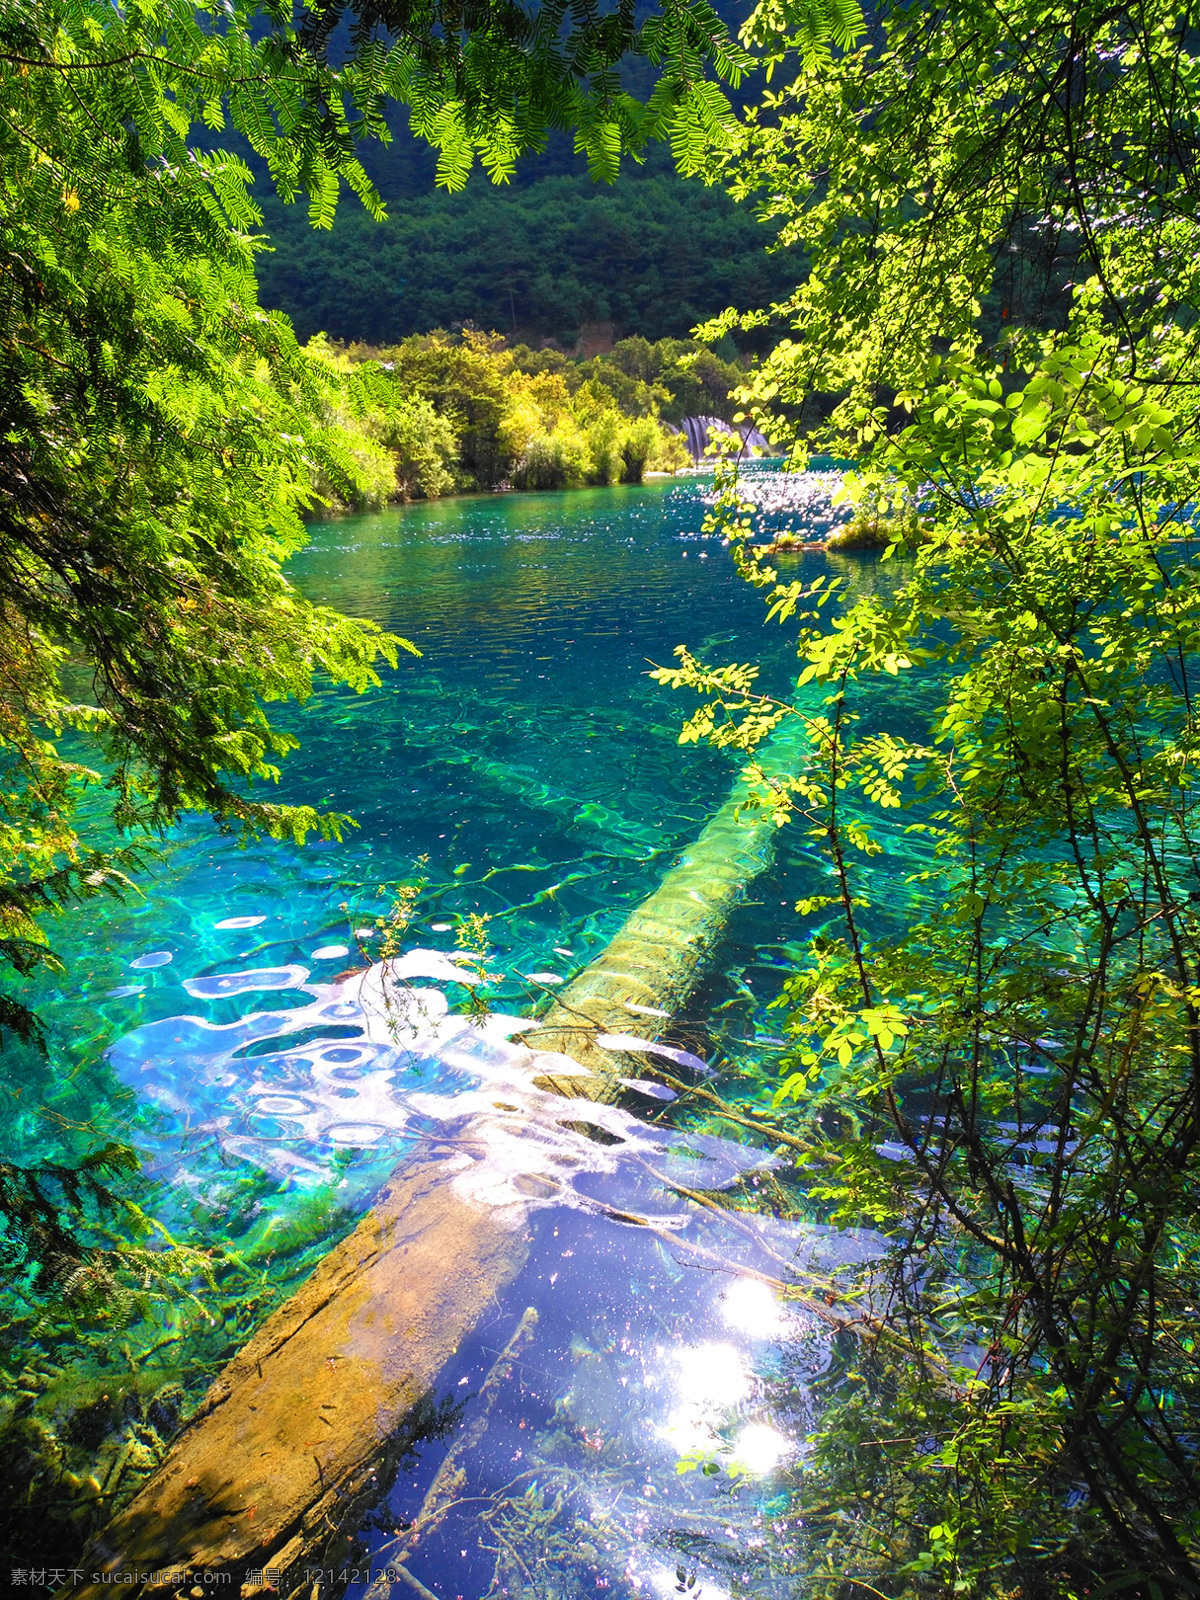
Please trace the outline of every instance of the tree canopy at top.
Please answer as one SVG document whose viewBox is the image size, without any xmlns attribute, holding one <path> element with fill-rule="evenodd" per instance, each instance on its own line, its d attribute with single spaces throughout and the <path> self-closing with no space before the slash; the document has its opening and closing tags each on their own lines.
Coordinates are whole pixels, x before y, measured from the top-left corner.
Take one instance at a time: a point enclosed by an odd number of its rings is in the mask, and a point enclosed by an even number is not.
<svg viewBox="0 0 1200 1600">
<path fill-rule="evenodd" d="M 365 137 L 391 138 L 385 114 L 390 100 L 408 106 L 413 130 L 440 150 L 438 182 L 460 188 L 478 156 L 497 181 L 510 176 L 521 153 L 543 148 L 549 129 L 572 130 L 594 176 L 612 179 L 623 151 L 638 153 L 652 139 L 670 138 L 681 165 L 699 162 L 707 146 L 733 129 L 729 103 L 708 74 L 735 87 L 753 63 L 705 0 L 666 0 L 639 24 L 630 0 L 604 15 L 584 0 L 552 0 L 529 11 L 512 0 L 477 0 L 289 7 L 252 0 L 160 0 L 116 8 L 95 0 L 10 5 L 0 26 L 0 63 L 9 70 L 57 77 L 83 95 L 100 76 L 123 89 L 117 109 L 140 158 L 182 160 L 194 123 L 215 135 L 231 123 L 251 142 L 285 199 L 307 191 L 315 223 L 329 225 L 342 177 L 374 212 L 379 201 L 354 156 L 356 142 Z M 625 55 L 646 57 L 658 74 L 644 103 L 623 89 L 615 69 Z"/>
</svg>

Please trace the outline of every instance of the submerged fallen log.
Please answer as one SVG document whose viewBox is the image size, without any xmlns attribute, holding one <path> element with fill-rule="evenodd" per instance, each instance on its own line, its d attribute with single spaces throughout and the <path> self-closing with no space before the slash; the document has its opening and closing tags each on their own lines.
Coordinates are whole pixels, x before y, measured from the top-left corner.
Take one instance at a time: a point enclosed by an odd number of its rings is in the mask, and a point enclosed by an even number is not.
<svg viewBox="0 0 1200 1600">
<path fill-rule="evenodd" d="M 70 1593 L 80 1596 L 111 1594 L 115 1582 L 129 1595 L 174 1592 L 181 1572 L 220 1574 L 238 1585 L 249 1571 L 275 1570 L 283 1594 L 299 1593 L 305 1569 L 342 1567 L 363 1513 L 385 1493 L 398 1460 L 438 1420 L 433 1398 L 438 1374 L 491 1302 L 513 1279 L 526 1258 L 529 1239 L 522 1217 L 465 1201 L 452 1185 L 436 1139 L 430 1139 L 401 1162 L 370 1212 L 223 1370 L 161 1467 L 85 1555 L 86 1580 Z M 652 895 L 634 911 L 600 957 L 566 987 L 540 1025 L 522 1038 L 531 1049 L 570 1055 L 590 1076 L 547 1075 L 536 1082 L 565 1095 L 613 1101 L 640 1061 L 596 1041 L 632 1031 L 654 1038 L 687 995 L 746 886 L 769 862 L 774 825 L 767 813 L 745 810 L 748 786 L 740 779 L 726 802 Z M 800 759 L 798 721 L 765 749 L 759 760 L 769 775 Z"/>
<path fill-rule="evenodd" d="M 633 911 L 601 955 L 565 989 L 539 1026 L 522 1037 L 533 1048 L 565 1054 L 590 1069 L 592 1078 L 546 1076 L 538 1082 L 564 1095 L 615 1098 L 620 1077 L 629 1075 L 635 1061 L 596 1043 L 598 1036 L 635 1033 L 658 1037 L 671 1013 L 688 999 L 700 971 L 746 887 L 770 862 L 775 825 L 765 811 L 744 811 L 750 789 L 740 780 L 725 803 L 648 899 Z M 795 748 L 777 738 L 759 760 L 768 774 L 785 769 Z"/>
</svg>

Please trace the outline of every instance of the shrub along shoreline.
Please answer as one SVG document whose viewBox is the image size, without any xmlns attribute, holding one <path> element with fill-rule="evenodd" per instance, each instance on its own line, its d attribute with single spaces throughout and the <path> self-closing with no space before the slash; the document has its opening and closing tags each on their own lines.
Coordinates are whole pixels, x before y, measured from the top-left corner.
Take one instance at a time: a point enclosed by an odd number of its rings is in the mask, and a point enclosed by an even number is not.
<svg viewBox="0 0 1200 1600">
<path fill-rule="evenodd" d="M 536 350 L 469 327 L 452 334 L 443 330 L 411 337 L 394 346 L 342 345 L 318 334 L 304 352 L 323 380 L 325 424 L 340 446 L 342 473 L 315 472 L 315 486 L 326 511 L 364 511 L 393 503 L 499 489 L 556 490 L 642 481 L 647 472 L 671 472 L 692 462 L 685 443 L 675 428 L 685 414 L 715 414 L 725 409 L 730 389 L 745 378 L 744 368 L 689 340 L 625 338 L 608 355 L 582 360 L 552 349 Z"/>
</svg>

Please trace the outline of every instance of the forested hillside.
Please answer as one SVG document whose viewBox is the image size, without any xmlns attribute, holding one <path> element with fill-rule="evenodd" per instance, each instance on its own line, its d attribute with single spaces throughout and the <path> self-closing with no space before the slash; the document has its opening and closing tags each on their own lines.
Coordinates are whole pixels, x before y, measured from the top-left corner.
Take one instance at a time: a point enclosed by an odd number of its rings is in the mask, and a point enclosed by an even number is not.
<svg viewBox="0 0 1200 1600">
<path fill-rule="evenodd" d="M 390 343 L 412 334 L 470 322 L 536 343 L 549 337 L 570 348 L 583 324 L 613 321 L 616 336 L 639 333 L 651 340 L 685 337 L 696 324 L 727 306 L 764 304 L 788 294 L 798 275 L 794 252 L 765 253 L 770 232 L 722 190 L 676 176 L 662 152 L 644 168 L 627 170 L 612 187 L 594 184 L 584 171 L 551 171 L 517 187 L 494 187 L 479 173 L 459 195 L 435 191 L 431 180 L 414 181 L 406 193 L 388 195 L 388 221 L 378 225 L 355 206 L 343 206 L 332 231 L 314 232 L 303 209 L 267 199 L 266 224 L 276 249 L 259 266 L 263 302 L 290 314 L 302 339 L 320 330 L 340 339 Z"/>
<path fill-rule="evenodd" d="M 680 176 L 664 143 L 651 146 L 642 165 L 626 158 L 615 184 L 596 183 L 567 135 L 552 132 L 544 154 L 522 157 L 510 184 L 494 185 L 477 169 L 463 192 L 451 194 L 436 186 L 436 153 L 410 133 L 403 115 L 391 116 L 392 143 L 371 142 L 361 149 L 362 163 L 388 206 L 388 219 L 379 225 L 353 202 L 340 208 L 331 231 L 314 231 L 303 206 L 284 205 L 268 182 L 259 186 L 272 253 L 259 258 L 261 301 L 290 315 L 302 340 L 320 331 L 345 342 L 393 343 L 412 334 L 469 323 L 535 344 L 550 339 L 569 349 L 583 326 L 612 321 L 614 338 L 639 334 L 652 341 L 685 337 L 698 323 L 730 306 L 764 305 L 787 296 L 802 273 L 794 251 L 765 252 L 774 230 L 758 221 L 751 207 L 735 204 L 723 188 Z M 653 75 L 645 61 L 625 62 L 621 76 L 637 92 L 648 92 Z M 750 8 L 725 0 L 714 9 L 735 30 Z M 743 89 L 756 99 L 757 75 L 744 80 Z M 754 334 L 739 332 L 739 346 L 754 347 Z"/>
</svg>

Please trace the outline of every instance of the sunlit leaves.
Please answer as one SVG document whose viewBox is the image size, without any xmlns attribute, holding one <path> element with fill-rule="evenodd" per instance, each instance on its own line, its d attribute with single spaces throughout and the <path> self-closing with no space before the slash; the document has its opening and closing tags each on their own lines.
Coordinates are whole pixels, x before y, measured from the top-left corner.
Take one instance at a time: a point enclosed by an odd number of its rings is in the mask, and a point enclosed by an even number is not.
<svg viewBox="0 0 1200 1600">
<path fill-rule="evenodd" d="M 721 323 L 789 328 L 744 389 L 747 410 L 798 445 L 856 458 L 847 488 L 855 504 L 906 502 L 917 510 L 842 613 L 794 620 L 809 757 L 795 816 L 824 865 L 797 909 L 817 926 L 780 999 L 789 1040 L 776 1105 L 794 1127 L 828 1139 L 816 1192 L 841 1220 L 868 1219 L 894 1230 L 898 1250 L 871 1290 L 891 1310 L 898 1357 L 875 1350 L 847 1380 L 819 1448 L 827 1493 L 857 1509 L 831 1539 L 830 1594 L 850 1571 L 888 1590 L 899 1570 L 973 1595 L 1060 1581 L 1058 1569 L 1187 1591 L 1200 1579 L 1200 1481 L 1175 1441 L 1196 1431 L 1200 1392 L 1181 1340 L 1196 1306 L 1200 920 L 1193 895 L 1200 840 L 1196 687 L 1195 485 L 1200 474 L 1200 196 L 1191 155 L 1200 129 L 1200 75 L 1189 21 L 1168 5 L 988 8 L 963 0 L 938 10 L 887 5 L 866 41 L 812 45 L 783 8 L 758 11 L 764 44 L 791 76 L 749 123 L 731 181 L 806 252 L 807 275 L 786 304 Z M 981 327 L 981 306 L 1040 274 L 1041 296 Z M 863 1017 L 881 1004 L 898 1008 L 908 1031 L 887 1048 Z M 938 1368 L 947 1350 L 971 1340 L 987 1350 L 969 1379 Z M 910 841 L 922 854 L 902 886 L 885 863 Z M 838 1430 L 872 1444 L 865 1462 Z M 918 688 L 893 707 L 897 679 Z"/>
<path fill-rule="evenodd" d="M 285 199 L 306 193 L 314 223 L 326 227 L 340 183 L 345 182 L 373 215 L 382 215 L 381 201 L 357 158 L 354 145 L 365 136 L 390 137 L 384 112 L 389 100 L 408 106 L 413 129 L 439 151 L 438 182 L 459 189 L 478 158 L 495 182 L 508 180 L 521 153 L 543 149 L 550 128 L 574 130 L 594 175 L 611 182 L 623 152 L 638 153 L 651 138 L 670 138 L 688 171 L 701 166 L 707 141 L 732 148 L 734 123 L 728 102 L 709 76 L 736 86 L 754 63 L 704 0 L 670 0 L 638 26 L 631 4 L 599 17 L 590 7 L 557 0 L 532 17 L 512 0 L 480 0 L 450 9 L 433 0 L 413 8 L 366 3 L 353 8 L 352 51 L 339 61 L 328 50 L 329 36 L 345 7 L 284 14 L 255 0 L 164 0 L 151 6 L 116 9 L 98 0 L 27 0 L 9 9 L 1 58 L 38 81 L 54 79 L 84 97 L 99 80 L 139 160 L 184 168 L 191 126 L 220 131 L 228 121 L 248 139 Z M 628 53 L 648 57 L 659 69 L 658 83 L 645 107 L 620 88 L 613 68 Z"/>
<path fill-rule="evenodd" d="M 780 61 L 791 51 L 796 52 L 807 67 L 813 66 L 833 48 L 840 51 L 850 50 L 859 42 L 866 30 L 862 8 L 856 0 L 785 0 L 760 0 L 742 29 L 742 41 L 769 51 Z"/>
</svg>

